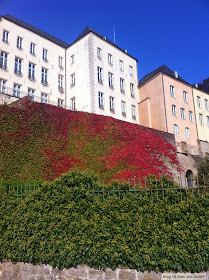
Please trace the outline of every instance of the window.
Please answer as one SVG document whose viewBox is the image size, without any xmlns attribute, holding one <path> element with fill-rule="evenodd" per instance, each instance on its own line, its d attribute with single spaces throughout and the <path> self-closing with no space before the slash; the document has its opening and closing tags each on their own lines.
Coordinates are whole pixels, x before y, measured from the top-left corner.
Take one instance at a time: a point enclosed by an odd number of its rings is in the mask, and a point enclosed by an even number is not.
<svg viewBox="0 0 209 280">
<path fill-rule="evenodd" d="M 48 95 L 44 93 L 41 93 L 41 103 L 43 103 L 47 104 L 48 102 Z"/>
<path fill-rule="evenodd" d="M 22 72 L 22 59 L 16 57 L 15 60 L 15 73 L 19 74 L 20 76 Z"/>
<path fill-rule="evenodd" d="M 63 76 L 62 75 L 58 75 L 58 89 L 62 91 L 63 91 Z"/>
<path fill-rule="evenodd" d="M 31 63 L 29 63 L 29 71 L 28 75 L 29 79 L 34 80 L 35 80 L 35 64 Z"/>
<path fill-rule="evenodd" d="M 104 94 L 100 92 L 98 94 L 99 107 L 100 109 L 104 109 Z"/>
<path fill-rule="evenodd" d="M 176 98 L 175 94 L 175 90 L 174 86 L 170 85 L 170 96 L 174 98 Z"/>
<path fill-rule="evenodd" d="M 28 88 L 28 96 L 32 98 L 31 99 L 33 102 L 34 100 L 35 91 L 32 89 Z"/>
<path fill-rule="evenodd" d="M 5 94 L 6 92 L 6 81 L 5 80 L 1 80 L 0 87 L 1 85 L 0 90 L 0 92 Z"/>
<path fill-rule="evenodd" d="M 124 79 L 122 78 L 120 78 L 120 89 L 123 94 L 125 92 Z"/>
<path fill-rule="evenodd" d="M 75 86 L 75 73 L 71 75 L 71 87 Z"/>
<path fill-rule="evenodd" d="M 43 60 L 48 61 L 48 50 L 44 49 L 43 50 Z"/>
<path fill-rule="evenodd" d="M 21 97 L 21 93 L 20 92 L 21 86 L 17 84 L 14 84 L 13 92 L 13 96 L 19 98 Z"/>
<path fill-rule="evenodd" d="M 201 126 L 203 126 L 204 125 L 203 116 L 200 112 L 199 115 L 199 121 Z"/>
<path fill-rule="evenodd" d="M 179 136 L 179 134 L 178 125 L 174 124 L 174 136 Z"/>
<path fill-rule="evenodd" d="M 207 125 L 209 128 L 209 116 L 207 116 Z"/>
<path fill-rule="evenodd" d="M 208 100 L 206 99 L 204 100 L 205 106 L 205 110 L 209 111 L 209 107 Z"/>
<path fill-rule="evenodd" d="M 180 107 L 181 117 L 182 119 L 186 119 L 185 113 L 185 109 L 181 108 Z"/>
<path fill-rule="evenodd" d="M 114 85 L 113 84 L 113 74 L 109 72 L 108 75 L 109 87 L 113 89 Z"/>
<path fill-rule="evenodd" d="M 5 30 L 3 32 L 3 41 L 7 43 L 8 43 L 8 40 L 9 32 Z"/>
<path fill-rule="evenodd" d="M 17 48 L 22 49 L 22 43 L 23 39 L 21 37 L 17 37 Z"/>
<path fill-rule="evenodd" d="M 176 117 L 177 117 L 177 110 L 175 105 L 172 105 L 172 115 Z"/>
<path fill-rule="evenodd" d="M 101 48 L 97 48 L 97 57 L 101 60 L 102 59 L 101 54 L 101 50 L 102 52 Z"/>
<path fill-rule="evenodd" d="M 110 111 L 114 113 L 115 111 L 114 99 L 115 98 L 110 96 Z"/>
<path fill-rule="evenodd" d="M 136 96 L 134 94 L 134 84 L 130 83 L 130 89 L 131 97 L 132 97 Z"/>
<path fill-rule="evenodd" d="M 133 67 L 131 66 L 129 66 L 129 72 L 132 77 L 133 75 Z"/>
<path fill-rule="evenodd" d="M 121 108 L 122 114 L 125 118 L 126 116 L 126 103 L 123 101 L 121 101 Z"/>
<path fill-rule="evenodd" d="M 64 104 L 64 100 L 58 98 L 58 104 L 57 102 L 58 107 L 59 107 L 63 108 Z"/>
<path fill-rule="evenodd" d="M 35 45 L 36 44 L 32 43 L 30 45 L 30 53 L 33 55 L 35 55 Z"/>
<path fill-rule="evenodd" d="M 70 58 L 70 63 L 73 64 L 74 62 L 74 56 L 73 54 Z"/>
<path fill-rule="evenodd" d="M 73 98 L 71 98 L 71 110 L 74 111 L 76 110 L 75 103 L 75 97 Z"/>
<path fill-rule="evenodd" d="M 194 122 L 193 112 L 191 111 L 189 111 L 189 120 L 190 122 Z"/>
<path fill-rule="evenodd" d="M 59 67 L 62 68 L 63 68 L 63 58 L 59 56 Z"/>
<path fill-rule="evenodd" d="M 124 69 L 124 64 L 122 60 L 119 60 L 119 66 L 121 71 L 125 70 Z"/>
<path fill-rule="evenodd" d="M 198 95 L 197 98 L 197 104 L 199 108 L 203 107 L 201 105 L 201 99 Z"/>
<path fill-rule="evenodd" d="M 183 91 L 183 98 L 185 103 L 188 103 L 188 96 L 186 91 Z"/>
<path fill-rule="evenodd" d="M 111 54 L 108 54 L 108 62 L 111 66 L 113 63 L 113 58 Z"/>
<path fill-rule="evenodd" d="M 103 83 L 103 69 L 99 67 L 98 68 L 98 81 L 99 83 Z"/>
<path fill-rule="evenodd" d="M 186 138 L 190 138 L 190 132 L 188 127 L 186 127 L 185 130 Z"/>
<path fill-rule="evenodd" d="M 132 119 L 136 120 L 136 107 L 133 105 L 131 105 L 132 117 Z"/>
<path fill-rule="evenodd" d="M 43 84 L 46 84 L 47 86 L 48 82 L 48 70 L 44 68 L 42 68 L 42 80 L 41 80 Z"/>
<path fill-rule="evenodd" d="M 8 54 L 4 52 L 1 52 L 0 69 L 1 68 L 7 69 L 7 62 Z"/>
</svg>

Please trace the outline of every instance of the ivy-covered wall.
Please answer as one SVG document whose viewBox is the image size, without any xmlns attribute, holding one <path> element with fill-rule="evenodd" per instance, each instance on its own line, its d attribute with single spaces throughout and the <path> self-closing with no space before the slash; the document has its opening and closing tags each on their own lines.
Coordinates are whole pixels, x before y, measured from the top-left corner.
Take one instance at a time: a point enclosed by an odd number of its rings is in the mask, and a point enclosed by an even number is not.
<svg viewBox="0 0 209 280">
<path fill-rule="evenodd" d="M 32 103 L 25 99 L 21 106 L 17 107 L 0 106 L 0 178 L 7 180 L 52 180 L 57 177 L 73 168 L 84 169 L 89 169 L 106 181 L 116 178 L 125 178 L 132 177 L 141 178 L 150 174 L 168 174 L 176 172 L 178 168 L 178 164 L 173 135 L 161 132 L 107 117 L 88 113 L 67 111 L 61 108 L 44 104 Z"/>
</svg>

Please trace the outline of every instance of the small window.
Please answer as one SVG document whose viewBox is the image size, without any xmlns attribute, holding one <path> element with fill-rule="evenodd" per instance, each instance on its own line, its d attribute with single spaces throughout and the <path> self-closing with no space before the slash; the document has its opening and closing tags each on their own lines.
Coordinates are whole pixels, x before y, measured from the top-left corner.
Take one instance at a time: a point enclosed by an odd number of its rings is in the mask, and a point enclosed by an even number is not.
<svg viewBox="0 0 209 280">
<path fill-rule="evenodd" d="M 209 116 L 207 116 L 207 127 L 209 127 Z"/>
<path fill-rule="evenodd" d="M 101 52 L 102 52 L 101 48 L 97 48 L 97 55 L 98 59 L 102 60 L 100 59 L 102 59 Z"/>
<path fill-rule="evenodd" d="M 44 49 L 43 50 L 43 59 L 44 61 L 48 61 L 48 50 Z"/>
<path fill-rule="evenodd" d="M 98 68 L 98 81 L 99 83 L 103 83 L 103 69 L 99 67 Z"/>
<path fill-rule="evenodd" d="M 8 54 L 2 51 L 1 51 L 0 66 L 0 68 L 7 69 L 7 64 Z"/>
<path fill-rule="evenodd" d="M 114 101 L 114 97 L 110 96 L 110 110 L 113 114 L 115 111 L 115 106 Z"/>
<path fill-rule="evenodd" d="M 35 80 L 35 64 L 31 63 L 29 63 L 29 67 L 28 78 L 32 80 Z"/>
<path fill-rule="evenodd" d="M 1 80 L 0 83 L 0 92 L 4 94 L 6 94 L 7 90 L 6 89 L 6 80 Z"/>
<path fill-rule="evenodd" d="M 200 109 L 202 107 L 201 103 L 201 99 L 198 95 L 197 98 L 197 104 Z"/>
<path fill-rule="evenodd" d="M 33 55 L 35 55 L 35 46 L 37 46 L 33 43 L 31 43 L 30 46 L 30 53 Z"/>
<path fill-rule="evenodd" d="M 57 102 L 58 107 L 59 107 L 63 108 L 64 106 L 64 100 L 58 98 L 58 104 Z"/>
<path fill-rule="evenodd" d="M 48 83 L 48 70 L 44 68 L 42 68 L 42 81 L 41 79 L 42 84 L 43 84 L 47 85 Z"/>
<path fill-rule="evenodd" d="M 203 116 L 200 112 L 199 114 L 199 122 L 201 126 L 204 126 Z"/>
<path fill-rule="evenodd" d="M 17 37 L 17 48 L 22 49 L 22 43 L 23 39 L 21 37 Z"/>
<path fill-rule="evenodd" d="M 41 103 L 43 103 L 47 104 L 48 102 L 48 95 L 44 93 L 41 93 Z"/>
<path fill-rule="evenodd" d="M 190 131 L 188 127 L 186 127 L 185 130 L 186 138 L 190 138 Z"/>
<path fill-rule="evenodd" d="M 188 95 L 186 91 L 183 91 L 183 98 L 185 103 L 188 103 Z"/>
<path fill-rule="evenodd" d="M 14 84 L 13 92 L 13 96 L 19 98 L 21 97 L 21 92 L 20 89 L 21 91 L 21 86 L 17 84 Z"/>
<path fill-rule="evenodd" d="M 132 77 L 133 75 L 133 67 L 131 66 L 129 66 L 129 72 Z"/>
<path fill-rule="evenodd" d="M 121 102 L 121 108 L 122 114 L 125 118 L 126 116 L 126 102 L 122 101 Z"/>
<path fill-rule="evenodd" d="M 120 89 L 122 93 L 125 93 L 125 82 L 123 78 L 120 78 Z"/>
<path fill-rule="evenodd" d="M 3 30 L 3 41 L 7 43 L 8 43 L 9 32 L 5 30 Z"/>
<path fill-rule="evenodd" d="M 108 54 L 108 63 L 111 65 L 113 65 L 113 58 L 111 54 Z"/>
<path fill-rule="evenodd" d="M 71 110 L 74 111 L 76 110 L 75 97 L 71 98 Z"/>
<path fill-rule="evenodd" d="M 71 87 L 75 86 L 75 73 L 71 75 Z"/>
<path fill-rule="evenodd" d="M 119 60 L 119 66 L 121 71 L 124 71 L 124 64 L 122 60 Z"/>
<path fill-rule="evenodd" d="M 177 110 L 175 105 L 172 105 L 172 115 L 176 117 L 177 117 Z"/>
<path fill-rule="evenodd" d="M 132 117 L 132 119 L 136 120 L 136 107 L 133 105 L 131 105 Z"/>
<path fill-rule="evenodd" d="M 114 88 L 113 79 L 113 74 L 109 72 L 108 75 L 108 77 L 109 87 L 113 89 Z"/>
<path fill-rule="evenodd" d="M 175 94 L 175 90 L 174 86 L 170 85 L 170 96 L 174 98 L 176 98 Z"/>
<path fill-rule="evenodd" d="M 70 63 L 73 64 L 74 64 L 74 56 L 73 54 L 70 58 Z"/>
<path fill-rule="evenodd" d="M 131 97 L 135 97 L 134 90 L 134 84 L 132 83 L 130 83 L 130 89 Z"/>
<path fill-rule="evenodd" d="M 193 112 L 191 111 L 189 111 L 189 120 L 190 122 L 194 122 Z"/>
<path fill-rule="evenodd" d="M 31 101 L 34 101 L 35 97 L 35 91 L 33 89 L 29 88 L 28 89 L 28 95 L 31 99 Z"/>
<path fill-rule="evenodd" d="M 99 108 L 102 109 L 104 109 L 104 94 L 100 92 L 99 91 L 98 96 Z"/>
<path fill-rule="evenodd" d="M 175 136 L 179 136 L 179 132 L 178 125 L 174 124 L 174 134 Z"/>
<path fill-rule="evenodd" d="M 63 91 L 63 76 L 62 75 L 58 75 L 58 89 L 61 91 Z"/>
<path fill-rule="evenodd" d="M 59 63 L 59 68 L 63 68 L 63 57 L 60 57 L 59 55 L 59 61 L 58 59 Z"/>
<path fill-rule="evenodd" d="M 22 73 L 22 59 L 16 57 L 15 60 L 15 73 L 19 75 L 23 74 Z"/>
<path fill-rule="evenodd" d="M 185 113 L 185 109 L 181 108 L 180 107 L 181 117 L 181 118 L 185 120 L 186 118 Z"/>
<path fill-rule="evenodd" d="M 204 100 L 205 106 L 205 110 L 209 111 L 209 107 L 208 100 L 206 99 Z"/>
</svg>

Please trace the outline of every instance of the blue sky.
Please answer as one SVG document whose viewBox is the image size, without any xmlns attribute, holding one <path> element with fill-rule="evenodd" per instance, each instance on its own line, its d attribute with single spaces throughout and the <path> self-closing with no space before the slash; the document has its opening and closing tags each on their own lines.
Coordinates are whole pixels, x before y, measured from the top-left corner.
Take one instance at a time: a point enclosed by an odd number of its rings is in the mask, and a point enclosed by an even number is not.
<svg viewBox="0 0 209 280">
<path fill-rule="evenodd" d="M 33 1 L 27 0 L 0 0 L 0 15 L 10 14 L 39 28 L 71 44 L 87 25 L 104 36 L 113 41 L 113 25 L 115 29 L 116 39 L 116 44 L 123 49 L 128 49 L 128 53 L 138 59 L 138 67 L 139 79 L 160 66 L 164 64 L 174 71 L 177 70 L 180 76 L 192 84 L 197 83 L 209 77 L 209 0 L 37 0 Z"/>
</svg>

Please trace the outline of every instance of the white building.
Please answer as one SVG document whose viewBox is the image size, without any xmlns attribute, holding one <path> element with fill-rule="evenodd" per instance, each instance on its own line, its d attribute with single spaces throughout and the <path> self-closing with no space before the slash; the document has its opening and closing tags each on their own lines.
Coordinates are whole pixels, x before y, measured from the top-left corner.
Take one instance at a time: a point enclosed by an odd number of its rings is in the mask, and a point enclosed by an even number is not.
<svg viewBox="0 0 209 280">
<path fill-rule="evenodd" d="M 10 103 L 30 94 L 34 101 L 52 104 L 75 110 L 82 111 L 109 116 L 122 120 L 134 123 L 137 123 L 138 119 L 137 102 L 138 102 L 137 87 L 138 83 L 137 66 L 137 60 L 128 54 L 126 50 L 122 50 L 112 42 L 107 39 L 88 27 L 79 36 L 71 45 L 56 38 L 32 26 L 9 15 L 1 16 L 0 27 L 1 36 L 0 41 L 0 53 L 1 57 L 0 64 L 0 79 L 1 85 L 0 102 L 5 102 Z"/>
</svg>

